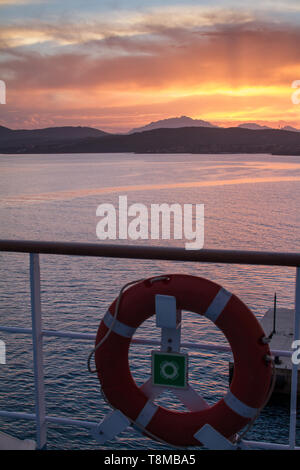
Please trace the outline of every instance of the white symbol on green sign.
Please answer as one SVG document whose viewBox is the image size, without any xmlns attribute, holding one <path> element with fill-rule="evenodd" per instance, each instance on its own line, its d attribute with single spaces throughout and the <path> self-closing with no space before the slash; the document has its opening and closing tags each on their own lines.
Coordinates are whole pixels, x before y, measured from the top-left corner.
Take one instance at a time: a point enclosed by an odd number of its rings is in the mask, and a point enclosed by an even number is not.
<svg viewBox="0 0 300 470">
<path fill-rule="evenodd" d="M 152 379 L 153 385 L 158 385 L 170 387 L 183 388 L 187 388 L 187 355 L 178 353 L 167 353 L 155 351 L 152 351 Z"/>
<path fill-rule="evenodd" d="M 169 361 L 165 361 L 161 364 L 160 368 L 160 372 L 163 378 L 173 380 L 178 377 L 179 373 L 178 366 L 173 362 Z"/>
</svg>

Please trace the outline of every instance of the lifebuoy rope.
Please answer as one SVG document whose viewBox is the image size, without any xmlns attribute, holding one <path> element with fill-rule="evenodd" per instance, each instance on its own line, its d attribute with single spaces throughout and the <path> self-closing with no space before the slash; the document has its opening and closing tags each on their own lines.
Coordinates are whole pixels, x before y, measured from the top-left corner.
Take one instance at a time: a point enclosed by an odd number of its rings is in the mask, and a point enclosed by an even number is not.
<svg viewBox="0 0 300 470">
<path fill-rule="evenodd" d="M 91 366 L 91 360 L 93 356 L 98 349 L 106 340 L 110 334 L 113 329 L 117 319 L 120 302 L 125 289 L 132 285 L 142 281 L 145 279 L 139 279 L 125 284 L 121 289 L 118 296 L 115 309 L 114 314 L 112 318 L 112 321 L 106 333 L 99 343 L 95 346 L 89 354 L 87 361 L 87 365 L 89 373 L 94 373 L 98 372 L 97 369 L 92 369 Z"/>
<path fill-rule="evenodd" d="M 87 360 L 87 364 L 88 370 L 91 373 L 95 373 L 99 371 L 96 369 L 92 369 L 91 366 L 91 360 L 93 356 L 98 349 L 106 340 L 110 334 L 114 327 L 116 323 L 120 304 L 122 296 L 125 290 L 130 286 L 136 284 L 145 280 L 146 279 L 139 279 L 127 283 L 122 287 L 119 293 L 117 300 L 115 309 L 114 314 L 112 317 L 112 320 L 108 329 L 108 330 L 104 336 L 101 340 L 93 349 L 90 353 Z M 162 280 L 170 280 L 169 276 L 165 276 L 161 275 L 163 276 L 158 276 L 150 280 L 151 283 Z"/>
</svg>

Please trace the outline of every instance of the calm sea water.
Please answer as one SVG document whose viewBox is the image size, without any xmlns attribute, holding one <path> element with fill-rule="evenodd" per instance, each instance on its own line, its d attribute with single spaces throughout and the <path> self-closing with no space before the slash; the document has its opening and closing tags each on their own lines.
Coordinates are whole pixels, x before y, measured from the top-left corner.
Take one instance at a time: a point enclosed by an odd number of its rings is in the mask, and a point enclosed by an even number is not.
<svg viewBox="0 0 300 470">
<path fill-rule="evenodd" d="M 148 206 L 152 203 L 205 203 L 205 248 L 248 249 L 300 252 L 300 161 L 299 157 L 260 155 L 188 155 L 78 154 L 74 155 L 0 155 L 0 238 L 96 242 L 96 207 L 103 202 L 118 204 L 118 195 L 127 195 L 129 204 L 139 202 Z M 108 259 L 97 259 L 42 255 L 41 262 L 43 323 L 44 328 L 96 333 L 101 318 L 123 284 L 132 280 L 164 273 L 187 273 L 206 277 L 219 283 L 239 296 L 253 311 L 259 319 L 271 305 L 276 290 L 279 307 L 293 307 L 295 270 L 284 268 L 237 266 Z M 109 410 L 101 398 L 97 377 L 87 372 L 86 359 L 92 346 L 89 342 L 44 338 L 47 414 L 99 422 Z M 0 365 L 0 410 L 34 412 L 31 342 L 29 337 L 0 333 L 0 338 L 7 343 L 7 365 Z M 5 325 L 30 327 L 29 255 L 12 253 L 0 255 L 0 323 Z M 224 395 L 228 386 L 228 354 L 199 353 L 189 350 L 190 364 L 190 383 L 212 404 Z M 283 405 L 265 407 L 247 438 L 286 443 L 288 439 L 289 408 Z M 48 449 L 100 448 L 85 429 L 49 425 Z M 224 342 L 224 336 L 209 322 L 185 311 L 183 319 L 182 340 Z M 158 449 L 163 447 L 129 429 L 103 448 L 110 449 Z M 141 384 L 149 377 L 151 347 L 132 346 L 130 356 L 132 371 L 137 383 Z M 35 438 L 34 422 L 27 421 L 11 421 L 2 419 L 0 428 L 20 437 Z M 159 332 L 150 319 L 137 333 L 138 337 L 159 338 Z M 179 403 L 167 394 L 162 399 L 165 406 L 181 409 Z M 183 246 L 183 242 L 177 240 L 154 242 L 161 245 Z M 300 445 L 300 428 L 298 428 L 298 445 Z M 149 240 L 134 243 L 154 243 Z"/>
</svg>

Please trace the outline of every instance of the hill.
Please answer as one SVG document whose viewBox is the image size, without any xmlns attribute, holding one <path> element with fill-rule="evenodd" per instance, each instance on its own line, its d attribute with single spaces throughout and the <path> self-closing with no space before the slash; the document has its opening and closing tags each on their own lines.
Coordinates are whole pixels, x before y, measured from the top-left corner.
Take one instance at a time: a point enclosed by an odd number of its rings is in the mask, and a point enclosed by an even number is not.
<svg viewBox="0 0 300 470">
<path fill-rule="evenodd" d="M 300 132 L 300 129 L 298 129 L 292 126 L 287 125 L 287 126 L 282 127 L 281 130 L 284 130 L 296 132 Z"/>
<path fill-rule="evenodd" d="M 272 129 L 271 127 L 267 126 L 263 126 L 259 124 L 255 123 L 244 123 L 239 125 L 236 127 L 242 128 L 256 130 L 261 130 Z"/>
<path fill-rule="evenodd" d="M 152 130 L 162 128 L 170 128 L 193 127 L 219 127 L 214 125 L 207 121 L 197 119 L 193 119 L 189 117 L 185 116 L 170 118 L 153 122 L 150 123 L 142 127 L 133 129 L 128 133 L 131 134 L 137 132 L 143 132 L 148 130 Z"/>
<path fill-rule="evenodd" d="M 0 151 L 4 153 L 10 152 L 10 148 L 13 153 L 17 148 L 19 153 L 23 149 L 26 153 L 30 148 L 34 149 L 36 145 L 49 145 L 62 143 L 70 141 L 74 142 L 78 139 L 81 139 L 95 137 L 101 137 L 108 134 L 106 132 L 96 129 L 88 127 L 74 126 L 54 127 L 41 129 L 25 130 L 13 130 L 0 125 Z"/>
<path fill-rule="evenodd" d="M 8 152 L 0 146 L 0 152 L 5 153 L 115 153 L 122 152 L 145 153 L 262 153 L 300 155 L 300 133 L 275 129 L 257 131 L 238 127 L 226 128 L 186 127 L 175 129 L 158 129 L 126 135 L 114 135 L 110 134 L 99 137 L 92 137 L 61 142 L 52 142 L 31 144 L 19 146 L 15 144 Z"/>
</svg>

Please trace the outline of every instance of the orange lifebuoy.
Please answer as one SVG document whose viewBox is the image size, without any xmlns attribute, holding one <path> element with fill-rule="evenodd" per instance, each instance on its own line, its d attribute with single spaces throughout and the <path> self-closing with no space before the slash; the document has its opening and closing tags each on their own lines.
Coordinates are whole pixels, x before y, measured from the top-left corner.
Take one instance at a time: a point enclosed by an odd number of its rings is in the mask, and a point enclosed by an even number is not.
<svg viewBox="0 0 300 470">
<path fill-rule="evenodd" d="M 137 283 L 124 292 L 118 307 L 118 314 L 111 331 L 107 338 L 95 352 L 95 359 L 98 375 L 104 395 L 112 406 L 122 412 L 132 423 L 137 423 L 152 435 L 175 446 L 188 446 L 199 445 L 199 441 L 193 436 L 203 425 L 208 424 L 228 439 L 233 436 L 255 417 L 259 409 L 263 406 L 270 388 L 272 373 L 272 365 L 264 359 L 271 354 L 269 348 L 262 340 L 265 335 L 256 317 L 242 301 L 215 283 L 203 278 L 187 275 L 173 274 L 153 282 L 149 279 Z M 141 324 L 155 313 L 155 298 L 157 294 L 175 296 L 178 309 L 185 310 L 203 315 L 212 320 L 224 334 L 230 344 L 234 359 L 234 374 L 228 393 L 216 404 L 200 411 L 182 412 L 167 409 L 152 403 L 134 381 L 130 371 L 128 356 L 131 339 L 135 331 Z M 117 298 L 112 304 L 100 324 L 96 339 L 97 346 L 111 327 L 116 306 Z"/>
</svg>

